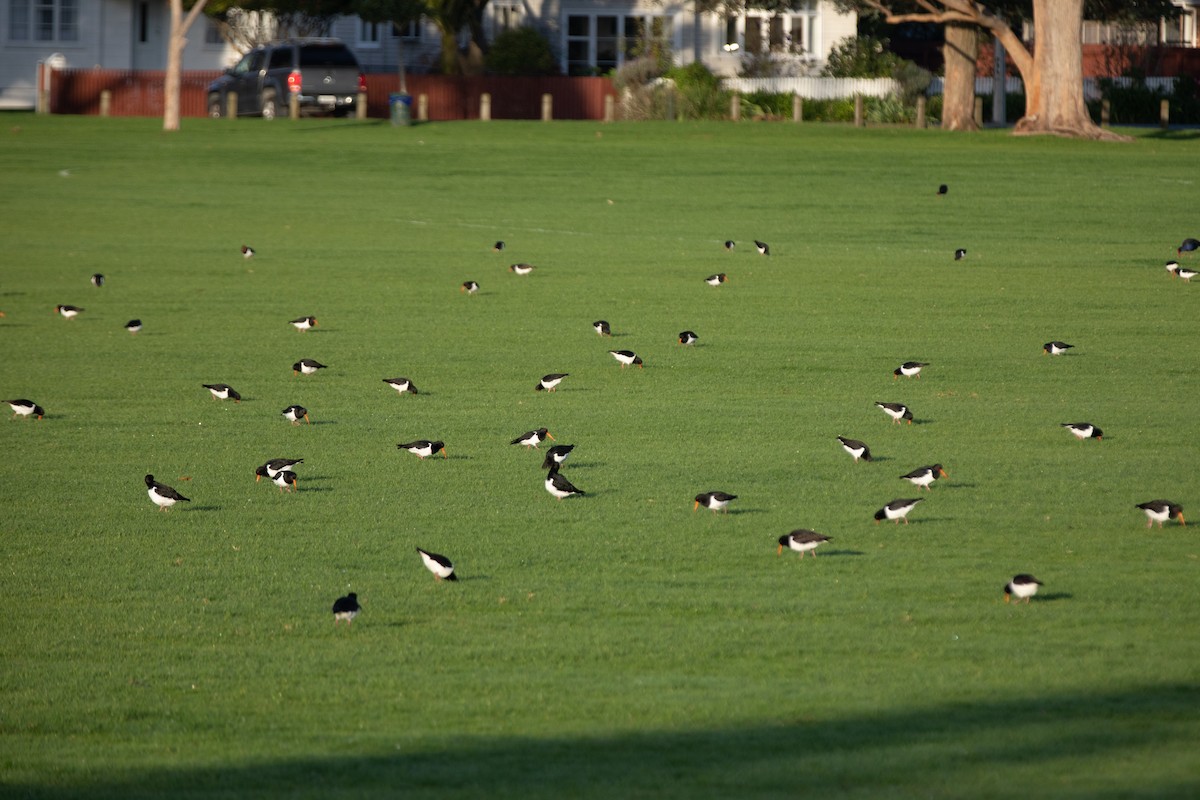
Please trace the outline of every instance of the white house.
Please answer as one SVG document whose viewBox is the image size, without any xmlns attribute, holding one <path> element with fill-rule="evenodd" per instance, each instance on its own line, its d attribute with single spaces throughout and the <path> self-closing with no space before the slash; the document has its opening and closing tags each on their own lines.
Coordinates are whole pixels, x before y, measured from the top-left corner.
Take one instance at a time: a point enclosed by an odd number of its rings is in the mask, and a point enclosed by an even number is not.
<svg viewBox="0 0 1200 800">
<path fill-rule="evenodd" d="M 100 67 L 112 69 L 165 69 L 167 39 L 170 26 L 168 4 L 162 0 L 0 0 L 0 108 L 34 108 L 36 93 L 36 64 L 51 58 L 73 68 Z M 183 68 L 187 70 L 223 69 L 237 61 L 239 54 L 222 40 L 216 29 L 207 19 L 197 21 L 189 33 L 189 43 L 184 53 Z"/>
</svg>

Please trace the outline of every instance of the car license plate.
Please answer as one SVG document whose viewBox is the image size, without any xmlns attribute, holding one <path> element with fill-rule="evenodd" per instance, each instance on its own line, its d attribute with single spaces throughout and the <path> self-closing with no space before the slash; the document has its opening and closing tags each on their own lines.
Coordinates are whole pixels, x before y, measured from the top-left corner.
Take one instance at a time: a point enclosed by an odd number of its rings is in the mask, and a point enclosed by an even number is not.
<svg viewBox="0 0 1200 800">
<path fill-rule="evenodd" d="M 318 102 L 322 105 L 336 105 L 336 97 L 333 95 L 318 95 Z"/>
</svg>

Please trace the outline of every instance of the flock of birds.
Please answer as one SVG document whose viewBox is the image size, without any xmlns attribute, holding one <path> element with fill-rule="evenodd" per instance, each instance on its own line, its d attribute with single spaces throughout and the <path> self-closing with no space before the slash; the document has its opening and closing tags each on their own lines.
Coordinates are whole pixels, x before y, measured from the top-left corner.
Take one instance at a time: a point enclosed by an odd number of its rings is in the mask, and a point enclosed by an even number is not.
<svg viewBox="0 0 1200 800">
<path fill-rule="evenodd" d="M 561 468 L 575 445 L 557 444 L 548 448 L 541 467 L 547 471 L 544 487 L 557 500 L 586 495 L 561 473 Z M 296 491 L 299 477 L 291 468 L 303 463 L 303 459 L 275 458 L 255 468 L 256 482 L 265 477 L 283 491 Z M 786 548 L 804 557 L 809 552 L 815 559 L 817 547 L 833 539 L 815 531 L 799 528 L 778 538 L 778 555 Z M 1185 526 L 1182 505 L 1160 498 L 1136 505 L 1148 518 L 1147 528 L 1173 519 Z M 149 474 L 143 477 L 149 498 L 161 511 L 191 500 Z M 1030 574 L 1017 574 L 1002 589 L 1005 603 L 1014 597 L 1027 603 L 1044 584 Z M 908 515 L 924 498 L 918 498 L 895 498 L 873 514 L 876 524 L 884 520 L 908 523 Z M 437 581 L 457 581 L 451 559 L 418 547 L 416 552 Z M 899 477 L 928 492 L 936 480 L 949 477 L 941 463 L 922 466 Z M 723 513 L 737 496 L 723 491 L 706 491 L 695 496 L 693 510 L 703 508 Z M 332 608 L 335 625 L 344 621 L 348 627 L 361 609 L 355 592 L 337 599 Z M 445 442 L 421 439 L 396 445 L 423 460 L 437 453 L 446 458 Z M 13 410 L 13 418 L 44 418 L 46 411 L 32 400 L 21 398 L 4 401 Z M 878 401 L 874 404 L 897 425 L 914 420 L 912 410 L 903 403 Z M 1103 430 L 1090 422 L 1060 423 L 1079 440 L 1102 440 Z M 869 446 L 858 440 L 838 435 L 842 449 L 856 461 L 873 461 Z M 535 449 L 552 436 L 545 427 L 516 436 L 510 444 Z M 215 400 L 241 402 L 241 395 L 227 383 L 202 384 Z M 894 379 L 920 377 L 928 362 L 906 361 L 893 370 Z M 643 359 L 632 350 L 609 350 L 622 369 L 631 366 L 644 367 Z M 543 376 L 534 387 L 535 391 L 553 392 L 570 373 L 552 373 Z M 311 421 L 306 408 L 291 404 L 280 413 L 293 425 Z M 302 359 L 293 364 L 294 375 L 311 375 L 327 367 L 314 359 Z M 384 382 L 399 393 L 418 394 L 418 389 L 408 377 L 384 378 Z M 1170 276 L 1189 282 L 1198 273 L 1174 260 L 1165 263 Z M 1044 355 L 1060 356 L 1075 346 L 1059 340 L 1043 344 Z M 301 333 L 318 326 L 316 317 L 304 316 L 288 321 Z M 70 321 L 85 310 L 74 305 L 56 305 L 53 311 Z M 1200 250 L 1200 240 L 1187 237 L 1177 249 L 1178 256 Z M 598 319 L 591 326 L 600 337 L 612 336 L 610 322 Z M 525 263 L 513 263 L 508 269 L 517 276 L 529 275 L 536 267 Z M 678 335 L 679 344 L 690 346 L 700 337 L 687 329 Z M 705 277 L 706 284 L 716 287 L 728 282 L 725 272 Z M 142 329 L 141 319 L 132 319 L 123 327 L 133 335 Z M 477 281 L 465 281 L 460 291 L 472 295 L 480 289 Z M 104 274 L 93 274 L 89 282 L 98 289 L 106 283 Z M 756 251 L 765 256 L 770 254 L 769 244 L 755 239 Z M 243 244 L 240 251 L 247 260 L 255 255 L 254 249 Z M 497 240 L 492 249 L 497 253 L 505 249 L 505 242 Z M 967 250 L 960 248 L 953 253 L 956 261 L 964 258 Z M 737 243 L 727 239 L 723 248 L 733 252 Z M 946 194 L 948 187 L 941 185 L 937 194 Z"/>
</svg>

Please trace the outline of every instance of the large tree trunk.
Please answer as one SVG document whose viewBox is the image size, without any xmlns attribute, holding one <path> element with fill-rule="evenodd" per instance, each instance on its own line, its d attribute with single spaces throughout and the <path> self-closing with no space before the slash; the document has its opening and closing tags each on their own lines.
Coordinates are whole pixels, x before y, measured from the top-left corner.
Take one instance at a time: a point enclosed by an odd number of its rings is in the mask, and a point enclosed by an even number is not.
<svg viewBox="0 0 1200 800">
<path fill-rule="evenodd" d="M 182 0 L 170 0 L 170 28 L 167 46 L 167 61 L 164 82 L 164 114 L 163 127 L 164 131 L 177 131 L 180 127 L 180 101 L 182 57 L 187 44 L 186 32 L 201 12 L 207 0 L 197 0 L 185 18 L 182 9 Z"/>
<path fill-rule="evenodd" d="M 1019 134 L 1052 134 L 1080 138 L 1120 140 L 1126 138 L 1100 128 L 1090 118 L 1084 101 L 1082 79 L 1082 25 L 1084 0 L 1034 0 L 1034 40 L 1033 69 L 1028 73 L 1023 72 L 1026 94 L 1026 115 L 1016 123 L 1015 132 Z"/>
<path fill-rule="evenodd" d="M 976 25 L 952 22 L 946 24 L 944 52 L 945 70 L 943 97 L 942 128 L 946 130 L 973 131 L 978 129 L 974 116 L 976 63 L 978 55 L 978 29 Z"/>
</svg>

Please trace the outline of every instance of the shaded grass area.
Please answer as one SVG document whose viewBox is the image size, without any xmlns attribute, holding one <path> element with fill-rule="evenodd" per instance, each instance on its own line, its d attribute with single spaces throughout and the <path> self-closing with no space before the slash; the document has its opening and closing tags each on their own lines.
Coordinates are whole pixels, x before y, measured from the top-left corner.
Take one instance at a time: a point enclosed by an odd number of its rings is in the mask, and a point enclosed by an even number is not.
<svg viewBox="0 0 1200 800">
<path fill-rule="evenodd" d="M 1194 142 L 1142 138 L 1128 146 L 877 130 L 710 125 L 468 124 L 411 128 L 315 122 L 291 126 L 190 122 L 180 136 L 159 135 L 151 121 L 13 118 L 0 159 L 13 189 L 0 200 L 10 249 L 0 276 L 0 394 L 41 402 L 48 418 L 0 423 L 0 525 L 8 551 L 3 596 L 13 614 L 3 644 L 1 779 L 7 792 L 35 796 L 418 794 L 772 796 L 813 789 L 838 795 L 979 796 L 1187 796 L 1197 789 L 1195 594 L 1199 553 L 1187 527 L 1148 530 L 1134 503 L 1160 496 L 1191 504 L 1197 424 L 1185 401 L 1196 392 L 1194 289 L 1161 269 L 1192 224 Z M 507 442 L 541 425 L 576 448 L 563 472 L 589 495 L 558 503 L 541 488 L 540 455 Z M 898 475 L 936 461 L 948 470 L 905 525 L 872 525 L 875 508 L 918 491 Z M 304 457 L 295 495 L 253 481 L 254 466 L 275 456 Z M 774 556 L 775 538 L 798 526 L 832 535 L 815 560 Z M 462 581 L 435 585 L 413 551 L 418 545 L 452 556 Z M 1003 582 L 1029 570 L 1047 585 L 1030 605 L 1001 603 Z M 144 496 L 147 471 L 193 499 L 162 514 Z M 331 630 L 328 606 L 349 590 L 365 605 L 352 630 Z M 691 511 L 691 496 L 714 488 L 739 495 L 727 515 Z M 394 447 L 415 437 L 445 440 L 449 457 L 420 460 Z M 878 461 L 854 465 L 835 442 L 839 433 L 868 441 Z M 1105 428 L 1105 441 L 1077 443 L 1058 423 L 1087 420 Z M 894 427 L 874 401 L 910 403 L 917 424 Z M 908 358 L 931 362 L 919 380 L 893 381 L 891 371 Z M 201 383 L 229 382 L 244 402 L 215 403 Z M 306 405 L 314 424 L 291 427 L 278 412 L 291 402 Z M 636 350 L 647 369 L 621 370 L 606 350 Z M 293 377 L 290 364 L 305 356 L 331 365 L 312 377 Z M 545 372 L 571 373 L 552 396 L 531 391 Z M 380 379 L 408 375 L 422 394 L 399 396 Z M 1077 345 L 1062 358 L 1040 355 L 1051 338 Z M 88 309 L 71 323 L 50 313 L 59 302 Z M 286 322 L 305 313 L 321 323 L 302 335 Z M 517 260 L 538 266 L 524 279 L 506 271 Z M 674 340 L 687 327 L 702 337 L 689 349 Z M 590 330 L 600 317 L 613 323 L 611 340 Z M 731 280 L 715 290 L 701 279 L 720 270 Z M 120 327 L 135 315 L 147 325 L 136 337 Z M 467 278 L 482 284 L 476 297 L 457 292 Z M 771 258 L 754 253 L 753 238 L 771 242 Z"/>
</svg>

